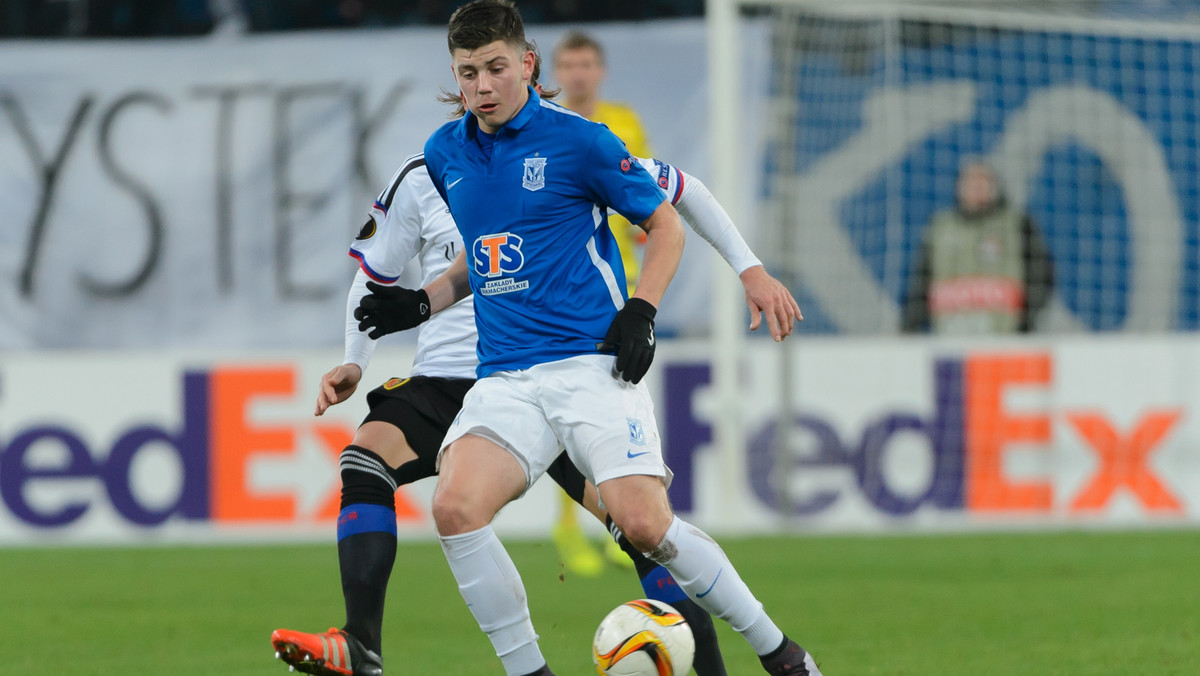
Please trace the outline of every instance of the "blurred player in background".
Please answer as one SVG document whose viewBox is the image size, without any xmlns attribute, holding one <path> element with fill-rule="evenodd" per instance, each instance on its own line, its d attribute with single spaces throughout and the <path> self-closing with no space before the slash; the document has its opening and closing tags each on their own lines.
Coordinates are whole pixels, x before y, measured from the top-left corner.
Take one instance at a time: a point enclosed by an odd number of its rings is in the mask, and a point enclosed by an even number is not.
<svg viewBox="0 0 1200 676">
<path fill-rule="evenodd" d="M 585 33 L 574 31 L 564 36 L 557 44 L 554 51 L 554 76 L 564 95 L 560 104 L 590 120 L 604 124 L 623 142 L 633 156 L 647 158 L 654 156 L 648 137 L 636 112 L 625 104 L 600 100 L 600 88 L 606 76 L 604 53 L 601 44 Z M 609 225 L 620 248 L 628 286 L 631 294 L 636 284 L 640 267 L 639 240 L 644 241 L 644 232 L 619 215 L 609 213 Z"/>
<path fill-rule="evenodd" d="M 1052 257 L 1030 215 L 1009 205 L 993 167 L 979 160 L 965 162 L 956 181 L 956 207 L 937 213 L 926 228 L 904 305 L 902 329 L 906 332 L 928 332 L 949 335 L 977 335 L 1023 333 L 1031 331 L 1055 284 Z"/>
<path fill-rule="evenodd" d="M 653 157 L 648 138 L 635 111 L 627 105 L 600 100 L 600 88 L 607 74 L 603 49 L 599 42 L 583 32 L 573 31 L 566 34 L 556 45 L 553 56 L 555 78 L 563 93 L 562 105 L 591 120 L 604 124 L 623 141 L 633 156 L 645 158 Z M 600 575 L 606 558 L 590 544 L 578 522 L 575 505 L 568 495 L 561 496 L 559 521 L 551 533 L 564 563 L 577 574 L 589 576 Z M 644 240 L 644 233 L 621 215 L 609 212 L 609 224 L 620 250 L 629 294 L 633 294 L 636 286 L 640 264 L 640 245 Z M 605 541 L 604 552 L 609 560 L 621 566 L 629 561 L 611 541 Z"/>
<path fill-rule="evenodd" d="M 416 357 L 409 378 L 391 378 L 367 395 L 370 411 L 341 457 L 342 511 L 338 524 L 339 560 L 347 619 L 344 626 L 319 635 L 280 629 L 271 636 L 280 658 L 306 673 L 366 676 L 382 673 L 381 644 L 385 593 L 396 554 L 394 491 L 400 486 L 437 474 L 434 462 L 440 442 L 474 380 L 478 358 L 471 296 L 433 317 L 419 328 Z M 429 177 L 422 154 L 408 158 L 373 204 L 367 221 L 349 251 L 361 263 L 348 296 L 344 363 L 324 375 L 316 406 L 316 416 L 353 395 L 376 347 L 375 340 L 361 329 L 353 314 L 375 283 L 393 284 L 410 261 L 418 260 L 425 285 L 443 273 L 462 248 L 461 236 Z M 763 268 L 726 213 L 700 180 L 658 160 L 638 159 L 691 226 L 722 255 L 742 280 L 752 317 L 751 328 L 758 328 L 763 312 L 774 338 L 786 336 L 787 317 L 799 309 L 790 293 Z M 726 673 L 710 615 L 683 594 L 665 569 L 645 557 L 621 536 L 618 548 L 637 571 L 647 596 L 672 604 L 685 616 L 696 638 L 695 671 L 701 676 L 720 676 Z M 569 496 L 605 522 L 606 513 L 598 505 L 596 492 L 563 452 L 547 472 Z M 532 80 L 537 87 L 540 59 Z"/>
</svg>

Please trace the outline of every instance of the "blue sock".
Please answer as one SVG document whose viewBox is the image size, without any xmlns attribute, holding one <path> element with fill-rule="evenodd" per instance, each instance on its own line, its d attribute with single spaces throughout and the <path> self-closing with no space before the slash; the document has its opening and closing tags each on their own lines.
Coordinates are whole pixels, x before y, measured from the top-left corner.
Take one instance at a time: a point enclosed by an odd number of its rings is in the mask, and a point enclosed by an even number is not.
<svg viewBox="0 0 1200 676">
<path fill-rule="evenodd" d="M 381 655 L 382 625 L 386 589 L 396 554 L 397 530 L 394 500 L 395 483 L 387 471 L 387 465 L 371 450 L 351 445 L 344 450 L 341 457 L 342 505 L 337 522 L 338 557 L 346 612 L 346 623 L 342 629 L 355 637 L 369 650 Z"/>
</svg>

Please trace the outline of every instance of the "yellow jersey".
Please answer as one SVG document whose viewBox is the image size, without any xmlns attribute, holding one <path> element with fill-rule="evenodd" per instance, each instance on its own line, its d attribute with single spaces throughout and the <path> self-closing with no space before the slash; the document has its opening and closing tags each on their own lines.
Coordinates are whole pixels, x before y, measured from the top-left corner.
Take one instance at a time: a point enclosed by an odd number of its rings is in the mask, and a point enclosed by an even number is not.
<svg viewBox="0 0 1200 676">
<path fill-rule="evenodd" d="M 606 125 L 617 137 L 621 139 L 634 157 L 649 158 L 653 157 L 645 131 L 638 116 L 633 109 L 623 104 L 600 101 L 590 119 Z M 640 269 L 640 244 L 643 232 L 619 214 L 609 213 L 609 224 L 620 249 L 626 277 L 628 292 L 632 294 L 636 285 Z"/>
</svg>

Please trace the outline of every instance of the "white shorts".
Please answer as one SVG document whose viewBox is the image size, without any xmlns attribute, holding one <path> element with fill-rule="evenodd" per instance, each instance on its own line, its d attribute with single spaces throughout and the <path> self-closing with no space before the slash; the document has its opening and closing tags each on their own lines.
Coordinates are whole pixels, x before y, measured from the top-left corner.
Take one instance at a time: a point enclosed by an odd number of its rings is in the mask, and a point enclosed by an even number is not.
<svg viewBox="0 0 1200 676">
<path fill-rule="evenodd" d="M 613 478 L 631 475 L 660 476 L 669 485 L 672 475 L 663 462 L 660 439 L 654 415 L 653 402 L 644 383 L 633 385 L 612 377 L 613 357 L 609 355 L 585 355 L 537 365 L 525 370 L 497 372 L 478 380 L 465 397 L 463 407 L 445 435 L 437 462 L 450 444 L 468 433 L 490 439 L 513 454 L 525 470 L 528 489 L 564 449 L 582 474 L 596 485 Z"/>
</svg>

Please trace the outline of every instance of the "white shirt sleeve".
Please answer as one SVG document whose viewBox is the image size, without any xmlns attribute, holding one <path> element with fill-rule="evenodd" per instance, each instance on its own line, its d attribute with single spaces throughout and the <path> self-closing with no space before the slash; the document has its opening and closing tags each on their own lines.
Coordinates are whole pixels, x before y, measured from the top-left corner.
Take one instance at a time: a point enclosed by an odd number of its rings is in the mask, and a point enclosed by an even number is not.
<svg viewBox="0 0 1200 676">
<path fill-rule="evenodd" d="M 349 254 L 358 260 L 362 269 L 371 279 L 384 284 L 393 284 L 403 271 L 405 265 L 420 251 L 422 244 L 422 218 L 421 199 L 422 189 L 429 184 L 423 161 L 410 157 L 393 177 L 388 188 L 383 191 L 371 207 L 367 221 L 351 245 Z"/>
<path fill-rule="evenodd" d="M 358 322 L 353 315 L 361 299 L 370 293 L 365 285 L 370 279 L 383 284 L 394 284 L 405 266 L 420 250 L 423 243 L 422 234 L 423 213 L 421 209 L 421 191 L 429 182 L 423 161 L 419 155 L 407 159 L 372 205 L 367 222 L 350 247 L 350 255 L 359 261 L 360 266 L 351 285 L 347 300 L 346 313 L 344 364 L 355 363 L 365 371 L 377 343 L 358 329 Z"/>
<path fill-rule="evenodd" d="M 376 341 L 369 338 L 367 334 L 358 330 L 358 320 L 354 318 L 354 312 L 362 298 L 369 294 L 366 285 L 369 278 L 361 267 L 356 273 L 348 294 L 346 313 L 344 364 L 356 364 L 365 372 L 375 349 Z"/>
<path fill-rule="evenodd" d="M 727 213 L 703 183 L 698 179 L 677 169 L 682 186 L 678 199 L 674 203 L 683 220 L 715 249 L 739 275 L 747 269 L 762 264 L 747 244 Z"/>
</svg>

